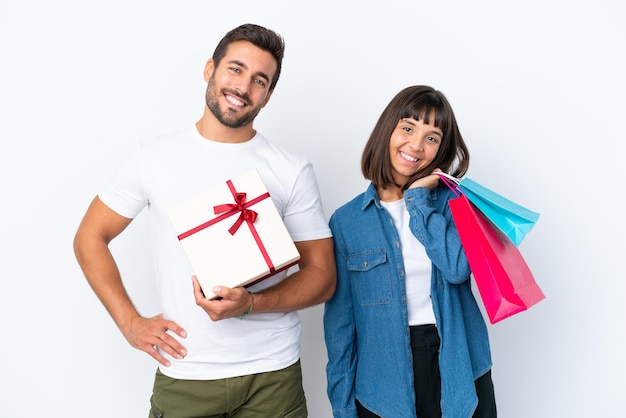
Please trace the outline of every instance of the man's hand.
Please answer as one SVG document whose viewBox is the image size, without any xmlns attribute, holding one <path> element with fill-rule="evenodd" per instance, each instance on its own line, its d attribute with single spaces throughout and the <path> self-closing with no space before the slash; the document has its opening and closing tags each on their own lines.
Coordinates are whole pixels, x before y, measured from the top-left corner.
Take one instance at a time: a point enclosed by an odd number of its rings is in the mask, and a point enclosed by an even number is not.
<svg viewBox="0 0 626 418">
<path fill-rule="evenodd" d="M 252 304 L 252 297 L 246 289 L 242 287 L 232 288 L 221 286 L 217 286 L 212 289 L 213 292 L 219 299 L 207 299 L 201 288 L 196 276 L 192 277 L 193 282 L 194 296 L 197 305 L 203 308 L 212 320 L 216 321 L 228 318 L 241 316 L 249 309 Z"/>
<path fill-rule="evenodd" d="M 131 346 L 147 353 L 164 366 L 169 367 L 171 363 L 168 359 L 161 355 L 157 348 L 165 352 L 174 358 L 181 359 L 186 356 L 187 350 L 177 340 L 167 333 L 168 330 L 173 332 L 182 338 L 186 338 L 187 334 L 185 330 L 172 321 L 164 319 L 161 314 L 151 318 L 144 318 L 139 316 L 133 319 L 127 329 L 122 330 L 124 335 Z"/>
</svg>

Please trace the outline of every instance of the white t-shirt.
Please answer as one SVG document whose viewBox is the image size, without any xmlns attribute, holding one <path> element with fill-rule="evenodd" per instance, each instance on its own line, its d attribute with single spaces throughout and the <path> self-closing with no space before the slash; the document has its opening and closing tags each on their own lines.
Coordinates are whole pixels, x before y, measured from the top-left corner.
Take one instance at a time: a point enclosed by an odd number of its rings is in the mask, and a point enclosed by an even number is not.
<svg viewBox="0 0 626 418">
<path fill-rule="evenodd" d="M 401 241 L 403 258 L 405 270 L 405 283 L 407 298 L 409 325 L 416 325 L 435 324 L 436 321 L 430 295 L 431 291 L 432 262 L 428 256 L 424 247 L 410 230 L 409 223 L 410 216 L 404 199 L 391 202 L 380 202 L 390 214 Z"/>
<path fill-rule="evenodd" d="M 260 134 L 246 142 L 237 144 L 222 143 L 204 139 L 194 125 L 179 132 L 140 143 L 136 150 L 120 167 L 107 185 L 99 194 L 100 199 L 114 211 L 127 218 L 135 218 L 146 206 L 149 213 L 157 286 L 165 318 L 173 320 L 188 332 L 187 338 L 182 339 L 172 334 L 188 349 L 188 355 L 181 361 L 162 354 L 172 362 L 171 367 L 160 367 L 163 373 L 173 378 L 204 380 L 224 378 L 282 369 L 294 363 L 300 357 L 301 324 L 298 312 L 253 314 L 241 321 L 238 317 L 215 322 L 195 303 L 191 278 L 192 270 L 167 214 L 167 210 L 253 168 L 257 169 L 294 242 L 331 237 L 324 212 L 313 168 L 308 159 L 291 153 L 270 142 Z M 264 289 L 284 279 L 287 273 L 282 272 L 251 287 L 252 291 Z"/>
</svg>

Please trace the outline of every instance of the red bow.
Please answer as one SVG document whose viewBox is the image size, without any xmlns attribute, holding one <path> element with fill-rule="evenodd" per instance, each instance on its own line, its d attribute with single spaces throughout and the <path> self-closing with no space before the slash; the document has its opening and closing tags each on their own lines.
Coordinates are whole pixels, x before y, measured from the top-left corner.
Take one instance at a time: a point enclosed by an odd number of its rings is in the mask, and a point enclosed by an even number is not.
<svg viewBox="0 0 626 418">
<path fill-rule="evenodd" d="M 214 213 L 219 214 L 225 212 L 240 212 L 240 215 L 233 225 L 229 229 L 230 234 L 234 235 L 242 224 L 244 220 L 249 223 L 254 223 L 258 215 L 258 213 L 252 210 L 246 208 L 246 193 L 235 193 L 234 195 L 235 203 L 218 205 L 214 206 Z"/>
</svg>

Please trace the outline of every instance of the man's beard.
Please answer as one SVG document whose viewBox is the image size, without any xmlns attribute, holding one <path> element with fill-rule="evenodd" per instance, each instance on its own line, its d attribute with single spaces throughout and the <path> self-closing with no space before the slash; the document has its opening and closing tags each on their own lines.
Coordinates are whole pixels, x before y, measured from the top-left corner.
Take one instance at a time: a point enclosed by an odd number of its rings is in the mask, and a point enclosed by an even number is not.
<svg viewBox="0 0 626 418">
<path fill-rule="evenodd" d="M 218 93 L 214 77 L 211 76 L 208 83 L 205 100 L 206 100 L 206 105 L 220 123 L 230 128 L 239 128 L 252 122 L 258 114 L 262 107 L 252 107 L 249 111 L 242 114 L 238 117 L 228 108 L 224 113 L 220 108 L 218 98 Z M 249 98 L 245 95 L 241 95 L 229 89 L 228 93 L 239 98 L 241 100 L 249 104 Z"/>
</svg>

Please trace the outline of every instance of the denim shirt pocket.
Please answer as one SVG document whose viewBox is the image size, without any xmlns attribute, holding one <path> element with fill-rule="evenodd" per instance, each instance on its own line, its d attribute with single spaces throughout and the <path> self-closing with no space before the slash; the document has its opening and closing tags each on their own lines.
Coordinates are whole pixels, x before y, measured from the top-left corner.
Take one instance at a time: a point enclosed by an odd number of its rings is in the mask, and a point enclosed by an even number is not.
<svg viewBox="0 0 626 418">
<path fill-rule="evenodd" d="M 385 250 L 378 250 L 376 251 L 356 253 L 349 256 L 347 262 L 347 267 L 350 273 L 351 281 L 354 288 L 358 303 L 363 306 L 383 304 L 388 304 L 391 300 L 391 277 L 387 260 L 387 254 Z"/>
</svg>

